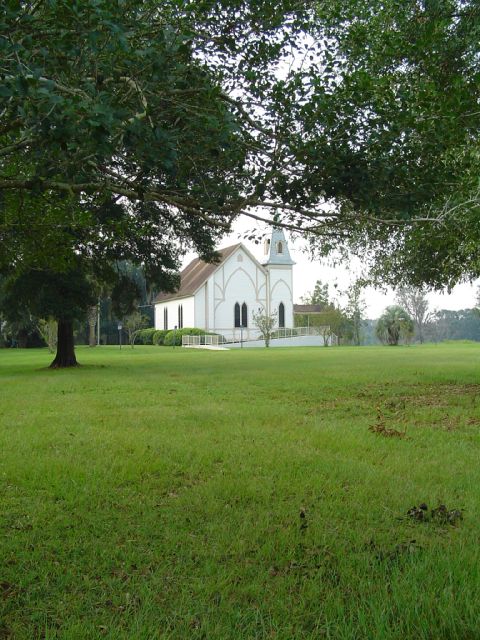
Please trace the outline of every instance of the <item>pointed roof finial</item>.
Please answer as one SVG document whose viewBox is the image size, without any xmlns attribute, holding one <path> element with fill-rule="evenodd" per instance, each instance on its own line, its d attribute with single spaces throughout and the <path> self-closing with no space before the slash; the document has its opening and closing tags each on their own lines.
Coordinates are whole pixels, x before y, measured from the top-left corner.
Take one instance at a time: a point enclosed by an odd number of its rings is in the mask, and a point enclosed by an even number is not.
<svg viewBox="0 0 480 640">
<path fill-rule="evenodd" d="M 265 254 L 269 253 L 267 261 L 263 263 L 265 266 L 270 265 L 293 265 L 295 264 L 290 255 L 286 238 L 282 229 L 273 227 L 272 231 L 271 238 L 265 241 Z"/>
</svg>

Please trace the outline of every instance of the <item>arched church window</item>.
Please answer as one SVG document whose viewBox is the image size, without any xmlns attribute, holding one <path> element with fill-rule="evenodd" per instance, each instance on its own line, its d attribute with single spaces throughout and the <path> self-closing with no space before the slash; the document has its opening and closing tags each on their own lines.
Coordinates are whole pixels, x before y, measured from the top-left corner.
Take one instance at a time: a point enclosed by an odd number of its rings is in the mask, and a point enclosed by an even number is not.
<svg viewBox="0 0 480 640">
<path fill-rule="evenodd" d="M 278 241 L 277 244 L 277 254 L 283 254 L 283 243 L 280 241 Z"/>
<path fill-rule="evenodd" d="M 239 303 L 235 303 L 234 308 L 234 326 L 236 327 L 240 327 L 241 325 L 240 311 L 240 307 Z"/>
<path fill-rule="evenodd" d="M 168 330 L 168 308 L 165 307 L 164 310 L 164 330 Z"/>
<path fill-rule="evenodd" d="M 242 305 L 241 323 L 242 327 L 247 327 L 248 325 L 248 309 L 246 304 L 245 301 Z"/>
<path fill-rule="evenodd" d="M 183 305 L 180 304 L 178 307 L 178 327 L 179 329 L 183 328 Z"/>
<path fill-rule="evenodd" d="M 278 323 L 280 328 L 284 328 L 285 326 L 285 307 L 283 302 L 280 302 L 278 310 Z"/>
</svg>

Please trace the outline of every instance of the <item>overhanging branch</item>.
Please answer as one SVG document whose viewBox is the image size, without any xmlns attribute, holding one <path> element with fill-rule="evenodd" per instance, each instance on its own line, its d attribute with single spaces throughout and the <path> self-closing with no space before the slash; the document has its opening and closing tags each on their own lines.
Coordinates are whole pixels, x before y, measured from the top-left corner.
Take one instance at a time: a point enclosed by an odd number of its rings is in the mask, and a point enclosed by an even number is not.
<svg viewBox="0 0 480 640">
<path fill-rule="evenodd" d="M 317 235 L 321 235 L 326 227 L 339 229 L 346 228 L 353 222 L 358 225 L 364 222 L 386 227 L 404 228 L 418 224 L 443 224 L 445 220 L 445 210 L 435 217 L 415 217 L 404 221 L 396 219 L 382 218 L 359 212 L 348 215 L 344 212 L 307 208 L 277 201 L 248 198 L 228 203 L 222 207 L 214 214 L 209 213 L 204 205 L 187 195 L 176 195 L 153 187 L 149 189 L 141 188 L 127 179 L 122 179 L 114 173 L 110 171 L 110 178 L 80 183 L 67 182 L 42 178 L 36 179 L 0 178 L 0 191 L 27 191 L 35 188 L 44 191 L 59 191 L 71 194 L 108 194 L 127 198 L 132 201 L 148 201 L 169 206 L 201 219 L 211 227 L 228 231 L 232 220 L 237 216 L 242 215 L 263 223 L 281 227 L 289 230 Z M 262 208 L 283 212 L 288 219 L 275 216 L 263 216 L 252 210 Z M 227 217 L 229 221 L 221 220 L 222 216 Z"/>
</svg>

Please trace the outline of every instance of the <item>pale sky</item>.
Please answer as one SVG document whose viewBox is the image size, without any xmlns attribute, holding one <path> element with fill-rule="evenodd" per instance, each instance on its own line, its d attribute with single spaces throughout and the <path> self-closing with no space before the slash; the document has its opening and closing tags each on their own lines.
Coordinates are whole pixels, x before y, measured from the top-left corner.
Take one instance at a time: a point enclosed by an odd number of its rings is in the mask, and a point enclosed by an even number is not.
<svg viewBox="0 0 480 640">
<path fill-rule="evenodd" d="M 328 283 L 330 287 L 330 295 L 342 303 L 344 299 L 335 292 L 345 290 L 362 272 L 362 267 L 359 260 L 350 265 L 331 267 L 325 262 L 311 259 L 301 248 L 305 246 L 298 238 L 292 242 L 286 232 L 290 253 L 296 264 L 293 268 L 294 303 L 300 303 L 302 297 L 312 291 L 317 280 Z M 474 307 L 476 300 L 476 288 L 480 281 L 470 284 L 466 283 L 457 285 L 451 293 L 432 292 L 428 294 L 431 310 L 440 309 L 450 309 L 454 310 Z M 259 223 L 249 219 L 239 219 L 234 226 L 234 231 L 223 239 L 218 248 L 224 247 L 241 241 L 259 261 L 263 260 L 263 246 L 243 238 L 244 233 L 256 227 L 258 233 Z M 367 305 L 366 316 L 372 319 L 378 318 L 387 306 L 395 303 L 395 295 L 391 289 L 387 288 L 385 292 L 368 287 L 363 294 Z M 183 267 L 187 265 L 196 255 L 190 253 L 185 256 Z"/>
</svg>

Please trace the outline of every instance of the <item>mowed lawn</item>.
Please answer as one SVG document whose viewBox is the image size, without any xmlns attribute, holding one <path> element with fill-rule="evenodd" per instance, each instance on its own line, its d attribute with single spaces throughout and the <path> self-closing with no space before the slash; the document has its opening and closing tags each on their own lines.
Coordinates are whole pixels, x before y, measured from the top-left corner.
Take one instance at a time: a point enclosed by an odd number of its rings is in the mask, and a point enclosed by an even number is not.
<svg viewBox="0 0 480 640">
<path fill-rule="evenodd" d="M 45 368 L 52 356 L 45 350 L 0 350 L 0 639 L 276 639 L 399 639 L 480 639 L 480 346 L 468 344 L 434 346 L 247 350 L 216 352 L 151 347 L 78 349 L 79 370 L 51 371 Z M 442 504 L 449 510 L 462 510 L 463 519 L 430 517 L 430 510 Z M 427 504 L 425 522 L 406 515 L 409 508 Z"/>
</svg>

